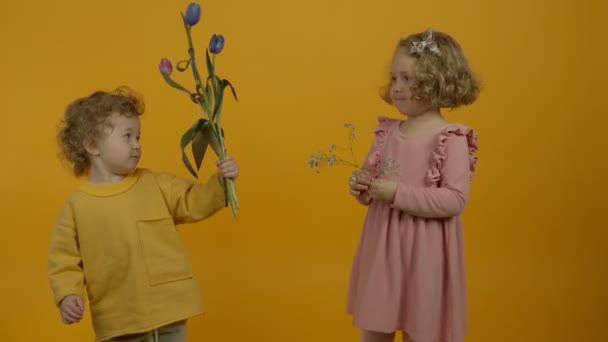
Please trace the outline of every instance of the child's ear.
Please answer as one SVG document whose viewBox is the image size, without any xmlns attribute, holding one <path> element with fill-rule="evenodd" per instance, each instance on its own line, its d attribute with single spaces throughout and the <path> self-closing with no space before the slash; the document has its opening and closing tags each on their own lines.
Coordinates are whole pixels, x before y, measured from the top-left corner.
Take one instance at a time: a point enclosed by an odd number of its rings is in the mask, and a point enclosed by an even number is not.
<svg viewBox="0 0 608 342">
<path fill-rule="evenodd" d="M 83 143 L 83 146 L 86 151 L 89 155 L 98 156 L 99 156 L 100 152 L 95 141 L 92 139 L 85 139 Z"/>
</svg>

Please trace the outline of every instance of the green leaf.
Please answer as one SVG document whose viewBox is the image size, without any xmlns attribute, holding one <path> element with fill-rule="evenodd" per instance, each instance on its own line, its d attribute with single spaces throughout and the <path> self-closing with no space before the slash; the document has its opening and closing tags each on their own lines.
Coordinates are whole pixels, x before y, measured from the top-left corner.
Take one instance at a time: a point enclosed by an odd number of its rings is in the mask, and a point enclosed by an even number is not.
<svg viewBox="0 0 608 342">
<path fill-rule="evenodd" d="M 210 129 L 210 132 L 209 136 L 210 138 L 209 142 L 216 155 L 218 156 L 222 155 L 220 154 L 221 148 L 220 141 L 215 132 L 217 132 L 217 128 L 215 131 L 211 131 Z M 223 137 L 223 129 L 221 133 Z"/>
<path fill-rule="evenodd" d="M 211 81 L 212 77 L 211 75 L 207 77 L 206 83 L 206 87 L 209 87 L 209 82 Z"/>
<path fill-rule="evenodd" d="M 206 119 L 199 119 L 195 124 L 182 135 L 181 141 L 182 159 L 186 167 L 191 174 L 196 178 L 198 178 L 197 174 L 194 170 L 185 152 L 186 147 L 194 138 L 196 134 L 207 121 Z"/>
<path fill-rule="evenodd" d="M 206 61 L 208 73 L 210 76 L 214 75 L 214 67 L 211 61 L 209 54 L 208 49 L 206 49 Z"/>
<path fill-rule="evenodd" d="M 221 79 L 222 88 L 229 87 L 230 87 L 232 93 L 236 101 L 238 101 L 238 96 L 237 98 L 236 92 L 233 86 L 228 80 L 224 79 L 222 81 Z"/>
<path fill-rule="evenodd" d="M 218 79 L 217 76 L 214 76 L 215 84 L 219 85 L 216 89 L 215 98 L 215 104 L 213 113 L 214 117 L 217 115 L 223 100 L 223 93 L 224 87 L 220 85 L 222 85 L 222 80 Z"/>
<path fill-rule="evenodd" d="M 196 162 L 197 170 L 200 170 L 207 148 L 210 142 L 212 133 L 209 127 L 209 122 L 207 122 L 196 132 L 192 142 L 192 150 L 195 161 Z"/>
<path fill-rule="evenodd" d="M 210 86 L 206 86 L 204 90 L 205 92 L 205 98 L 207 101 L 207 99 L 211 100 L 212 91 Z M 211 105 L 210 103 L 209 106 Z"/>
</svg>

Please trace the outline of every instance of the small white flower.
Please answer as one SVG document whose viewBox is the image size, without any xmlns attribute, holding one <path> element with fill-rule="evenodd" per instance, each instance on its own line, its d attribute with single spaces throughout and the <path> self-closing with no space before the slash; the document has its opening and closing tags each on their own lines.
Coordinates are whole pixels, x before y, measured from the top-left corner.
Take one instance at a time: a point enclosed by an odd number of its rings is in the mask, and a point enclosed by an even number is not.
<svg viewBox="0 0 608 342">
<path fill-rule="evenodd" d="M 327 162 L 329 166 L 333 165 L 336 159 L 336 156 L 334 155 L 330 155 L 329 157 L 328 155 Z"/>
</svg>

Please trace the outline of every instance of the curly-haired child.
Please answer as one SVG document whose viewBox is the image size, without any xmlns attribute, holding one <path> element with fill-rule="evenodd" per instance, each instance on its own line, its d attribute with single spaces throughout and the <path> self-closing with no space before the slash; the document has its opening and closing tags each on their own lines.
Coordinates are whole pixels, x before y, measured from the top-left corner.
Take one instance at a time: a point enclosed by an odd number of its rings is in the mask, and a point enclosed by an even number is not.
<svg viewBox="0 0 608 342">
<path fill-rule="evenodd" d="M 128 87 L 121 87 L 112 92 L 98 91 L 90 95 L 76 100 L 67 107 L 58 137 L 63 157 L 70 163 L 75 176 L 85 176 L 86 180 L 65 201 L 50 238 L 48 257 L 48 279 L 63 322 L 69 324 L 79 322 L 83 318 L 85 298 L 88 300 L 97 341 L 144 341 L 147 337 L 153 340 L 177 342 L 185 341 L 186 319 L 203 312 L 198 286 L 193 274 L 190 261 L 179 238 L 175 225 L 200 221 L 210 217 L 226 205 L 222 183 L 225 178 L 235 179 L 238 175 L 237 163 L 230 157 L 217 162 L 218 171 L 203 184 L 169 174 L 138 167 L 142 152 L 140 142 L 140 116 L 144 111 L 144 104 L 140 97 Z"/>
<path fill-rule="evenodd" d="M 348 299 L 348 311 L 353 317 L 353 324 L 361 329 L 361 341 L 366 342 L 392 341 L 397 330 L 403 332 L 404 341 L 427 342 L 462 342 L 466 331 L 466 306 L 462 214 L 467 202 L 472 174 L 477 160 L 474 154 L 477 150 L 476 135 L 472 129 L 461 124 L 447 122 L 441 114 L 441 108 L 454 108 L 473 103 L 478 96 L 479 88 L 459 44 L 447 34 L 428 30 L 402 39 L 394 52 L 389 84 L 382 98 L 406 116 L 407 121 L 381 117 L 375 131 L 375 139 L 362 169 L 351 174 L 350 191 L 360 202 L 368 207 L 361 237 L 353 262 Z"/>
</svg>

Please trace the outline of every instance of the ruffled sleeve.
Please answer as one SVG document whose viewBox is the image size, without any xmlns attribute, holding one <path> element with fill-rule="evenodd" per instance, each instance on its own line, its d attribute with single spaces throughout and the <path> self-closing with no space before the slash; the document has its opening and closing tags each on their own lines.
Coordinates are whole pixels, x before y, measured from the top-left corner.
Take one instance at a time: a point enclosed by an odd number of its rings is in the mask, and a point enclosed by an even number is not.
<svg viewBox="0 0 608 342">
<path fill-rule="evenodd" d="M 375 169 L 377 169 L 382 157 L 388 135 L 392 127 L 396 126 L 400 122 L 399 120 L 381 116 L 378 119 L 378 124 L 373 130 L 375 137 L 371 148 L 366 159 L 363 164 L 362 168 L 367 171 L 373 173 Z"/>
<path fill-rule="evenodd" d="M 367 156 L 361 167 L 364 171 L 369 173 L 371 177 L 375 177 L 381 161 L 381 157 L 384 150 L 387 139 L 391 129 L 394 125 L 398 124 L 399 120 L 394 119 L 382 116 L 378 116 L 378 125 L 373 130 L 375 137 Z M 368 205 L 372 202 L 368 192 L 363 192 L 355 197 L 361 204 Z"/>
<path fill-rule="evenodd" d="M 427 176 L 429 187 L 419 187 L 400 182 L 397 187 L 395 197 L 391 205 L 412 215 L 425 218 L 446 218 L 460 215 L 463 211 L 468 200 L 471 178 L 478 160 L 474 153 L 478 151 L 477 142 L 477 137 L 473 130 L 459 124 L 452 124 L 443 130 L 440 134 L 431 159 L 431 164 Z"/>
<path fill-rule="evenodd" d="M 469 155 L 469 169 L 472 175 L 475 171 L 475 167 L 479 158 L 474 154 L 478 151 L 477 139 L 477 135 L 474 130 L 461 124 L 451 124 L 440 133 L 438 139 L 436 146 L 432 154 L 431 163 L 430 167 L 427 173 L 427 179 L 431 184 L 435 184 L 439 182 L 441 178 L 441 170 L 446 158 L 446 143 L 450 137 L 457 136 L 465 137 Z"/>
</svg>

